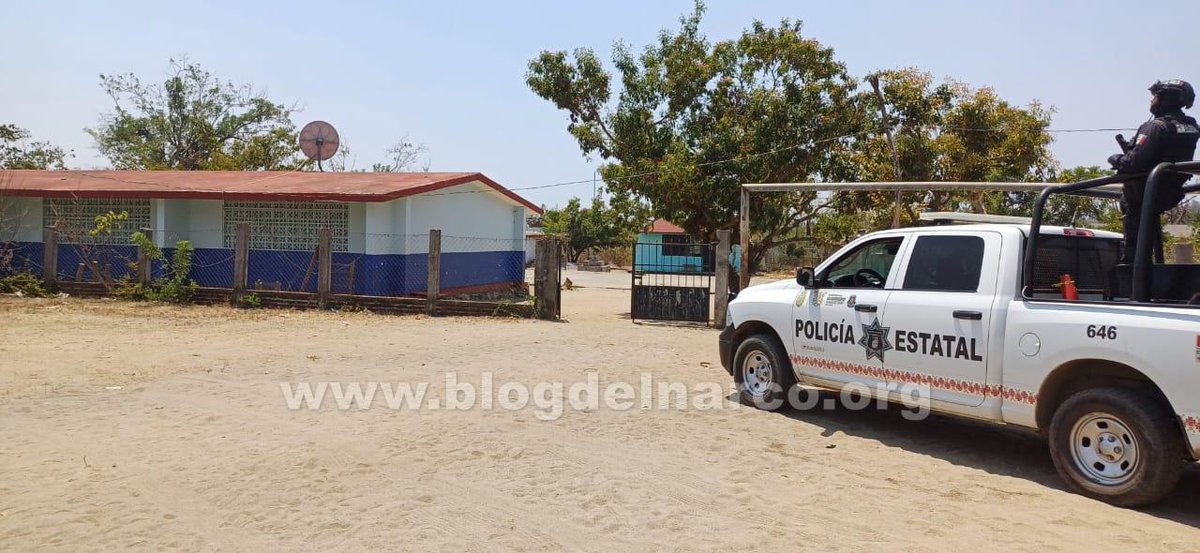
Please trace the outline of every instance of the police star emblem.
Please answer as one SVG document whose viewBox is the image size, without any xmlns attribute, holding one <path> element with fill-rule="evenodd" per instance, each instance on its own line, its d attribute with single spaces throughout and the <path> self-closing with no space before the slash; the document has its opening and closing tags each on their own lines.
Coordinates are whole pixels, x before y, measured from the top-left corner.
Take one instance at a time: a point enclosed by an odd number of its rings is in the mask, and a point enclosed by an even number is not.
<svg viewBox="0 0 1200 553">
<path fill-rule="evenodd" d="M 876 356 L 880 361 L 884 361 L 884 351 L 894 349 L 887 336 L 890 331 L 890 327 L 881 326 L 878 317 L 870 325 L 862 324 L 863 334 L 858 343 L 865 349 L 866 355 L 868 360 Z"/>
</svg>

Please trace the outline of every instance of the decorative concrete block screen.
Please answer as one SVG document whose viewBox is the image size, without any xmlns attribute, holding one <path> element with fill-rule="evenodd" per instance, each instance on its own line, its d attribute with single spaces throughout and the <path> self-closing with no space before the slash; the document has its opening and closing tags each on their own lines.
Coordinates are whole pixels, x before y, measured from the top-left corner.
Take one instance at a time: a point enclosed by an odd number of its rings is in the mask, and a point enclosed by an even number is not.
<svg viewBox="0 0 1200 553">
<path fill-rule="evenodd" d="M 349 206 L 344 203 L 277 201 L 273 202 L 225 201 L 224 206 L 223 240 L 225 248 L 233 248 L 237 225 L 244 222 L 250 225 L 250 250 L 312 251 L 316 249 L 319 231 L 323 227 L 329 227 L 332 232 L 332 247 L 335 252 L 349 251 Z"/>
<path fill-rule="evenodd" d="M 130 235 L 142 228 L 149 228 L 151 223 L 150 200 L 144 199 L 47 199 L 43 207 L 43 225 L 59 229 L 60 242 L 76 244 L 118 245 L 131 245 Z M 96 217 L 110 213 L 128 212 L 128 219 L 114 228 L 111 235 L 100 234 L 91 237 L 89 231 L 96 229 Z"/>
</svg>

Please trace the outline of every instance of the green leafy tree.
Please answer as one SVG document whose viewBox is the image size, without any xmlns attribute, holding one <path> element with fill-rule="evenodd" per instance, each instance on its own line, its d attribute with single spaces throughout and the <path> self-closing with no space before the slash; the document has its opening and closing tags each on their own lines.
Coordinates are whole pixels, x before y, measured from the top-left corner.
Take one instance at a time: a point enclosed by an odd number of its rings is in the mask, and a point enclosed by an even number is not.
<svg viewBox="0 0 1200 553">
<path fill-rule="evenodd" d="M 68 157 L 72 157 L 72 152 L 43 141 L 30 141 L 31 135 L 28 130 L 19 127 L 13 124 L 0 124 L 0 169 L 10 170 L 33 169 L 66 169 L 65 161 Z"/>
<path fill-rule="evenodd" d="M 534 93 L 568 113 L 568 129 L 585 155 L 608 160 L 600 172 L 613 196 L 648 200 L 655 216 L 669 219 L 699 238 L 712 239 L 719 228 L 736 229 L 741 184 L 752 182 L 788 182 L 812 180 L 833 171 L 840 152 L 850 147 L 864 122 L 853 93 L 856 84 L 830 49 L 803 35 L 801 22 L 786 19 L 771 27 L 757 20 L 736 39 L 711 42 L 698 31 L 704 8 L 699 2 L 691 14 L 682 18 L 679 30 L 662 30 L 656 43 L 635 54 L 627 44 L 615 45 L 611 72 L 591 49 L 581 48 L 571 53 L 546 50 L 530 62 L 525 80 Z M 796 239 L 795 232 L 825 203 L 812 194 L 766 194 L 753 196 L 751 256 L 756 262 L 766 250 Z"/>
<path fill-rule="evenodd" d="M 590 207 L 583 207 L 579 198 L 572 198 L 564 208 L 546 210 L 542 218 L 543 229 L 546 234 L 560 237 L 564 240 L 569 258 L 576 261 L 590 249 L 630 245 L 639 231 L 651 220 L 645 206 L 616 196 L 608 206 L 598 196 L 593 199 Z"/>
<path fill-rule="evenodd" d="M 911 68 L 879 72 L 878 76 L 889 115 L 889 121 L 880 120 L 878 97 L 869 89 L 859 99 L 872 128 L 880 130 L 889 125 L 894 135 L 903 181 L 1018 182 L 1048 180 L 1055 174 L 1056 163 L 1049 149 L 1053 137 L 1047 132 L 1053 111 L 1035 102 L 1023 107 L 1005 101 L 991 88 L 974 88 L 956 81 L 936 82 L 930 74 Z M 904 221 L 914 222 L 920 211 L 972 211 L 984 213 L 1013 214 L 1028 210 L 1033 196 L 1027 193 L 937 192 L 903 194 Z M 867 182 L 896 180 L 891 154 L 883 133 L 877 132 L 861 138 L 831 176 L 838 179 Z M 842 194 L 837 207 L 853 212 L 870 205 L 865 211 L 872 230 L 890 225 L 894 196 L 892 192 Z"/>
<path fill-rule="evenodd" d="M 162 85 L 142 83 L 134 74 L 101 75 L 101 86 L 114 102 L 114 111 L 103 115 L 98 126 L 86 130 L 95 140 L 98 148 L 117 169 L 246 170 L 281 170 L 306 168 L 311 162 L 299 155 L 295 129 L 290 117 L 294 110 L 270 100 L 249 85 L 237 85 L 217 78 L 197 65 L 171 60 L 172 73 Z"/>
<path fill-rule="evenodd" d="M 1121 231 L 1120 210 L 1116 201 L 1089 197 L 1061 195 L 1050 199 L 1046 207 L 1045 220 L 1050 224 L 1069 226 L 1097 226 L 1108 230 Z M 1078 166 L 1058 172 L 1052 180 L 1063 183 L 1072 183 L 1114 175 L 1114 171 L 1095 166 Z M 1033 198 L 1022 211 L 1022 216 L 1027 211 L 1032 214 Z"/>
</svg>

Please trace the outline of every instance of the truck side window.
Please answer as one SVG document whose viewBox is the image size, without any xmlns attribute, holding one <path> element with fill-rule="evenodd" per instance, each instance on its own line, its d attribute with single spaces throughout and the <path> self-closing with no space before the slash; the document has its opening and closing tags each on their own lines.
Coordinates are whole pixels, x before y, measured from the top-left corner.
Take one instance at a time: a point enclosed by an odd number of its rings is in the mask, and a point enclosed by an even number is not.
<svg viewBox="0 0 1200 553">
<path fill-rule="evenodd" d="M 883 288 L 895 262 L 897 253 L 903 240 L 901 237 L 876 240 L 862 245 L 846 254 L 829 267 L 819 279 L 822 287 L 841 288 Z"/>
<path fill-rule="evenodd" d="M 979 284 L 985 245 L 984 240 L 977 236 L 945 236 L 932 235 L 918 237 L 914 246 L 903 284 L 904 290 L 920 290 L 973 292 L 977 290 Z"/>
</svg>

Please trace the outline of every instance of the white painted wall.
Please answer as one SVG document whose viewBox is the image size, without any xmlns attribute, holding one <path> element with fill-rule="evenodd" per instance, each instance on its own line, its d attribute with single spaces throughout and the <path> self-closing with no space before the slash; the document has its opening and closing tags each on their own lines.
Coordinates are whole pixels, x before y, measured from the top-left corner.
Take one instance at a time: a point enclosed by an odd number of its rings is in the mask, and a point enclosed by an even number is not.
<svg viewBox="0 0 1200 553">
<path fill-rule="evenodd" d="M 402 248 L 397 248 L 396 241 L 392 239 L 396 227 L 395 223 L 397 207 L 400 200 L 359 204 L 363 206 L 365 235 L 364 240 L 364 253 L 369 254 L 394 254 L 403 253 Z"/>
<path fill-rule="evenodd" d="M 357 253 L 365 251 L 366 237 L 365 219 L 366 203 L 348 203 L 348 251 Z"/>
<path fill-rule="evenodd" d="M 0 241 L 41 242 L 43 235 L 43 219 L 42 214 L 43 202 L 42 198 L 8 197 L 0 197 Z"/>
<path fill-rule="evenodd" d="M 154 241 L 160 247 L 174 247 L 179 240 L 193 240 L 190 234 L 190 205 L 188 200 L 154 200 L 151 206 L 154 231 Z"/>
<path fill-rule="evenodd" d="M 481 183 L 473 182 L 405 199 L 408 205 L 406 225 L 403 233 L 409 235 L 425 235 L 432 229 L 441 229 L 443 238 L 443 251 L 477 251 L 522 250 L 525 230 L 525 206 L 513 206 L 512 200 Z M 408 253 L 424 253 L 428 251 L 428 242 L 411 244 Z"/>
<path fill-rule="evenodd" d="M 224 212 L 222 200 L 186 200 L 187 210 L 187 237 L 195 248 L 224 248 L 223 239 L 224 235 L 223 222 Z"/>
</svg>

